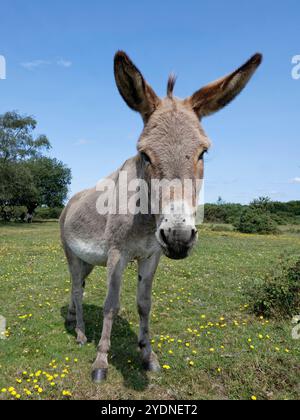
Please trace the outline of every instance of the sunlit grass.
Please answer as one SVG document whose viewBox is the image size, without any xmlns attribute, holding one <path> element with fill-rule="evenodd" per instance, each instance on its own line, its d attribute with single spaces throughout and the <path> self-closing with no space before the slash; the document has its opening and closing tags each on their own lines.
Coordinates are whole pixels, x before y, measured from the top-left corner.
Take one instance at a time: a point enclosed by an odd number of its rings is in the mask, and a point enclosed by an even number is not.
<svg viewBox="0 0 300 420">
<path fill-rule="evenodd" d="M 105 269 L 95 269 L 87 284 L 84 309 L 89 342 L 85 348 L 77 348 L 73 333 L 65 328 L 64 321 L 70 294 L 70 283 L 66 263 L 59 241 L 58 223 L 40 223 L 42 224 L 0 226 L 0 312 L 7 320 L 6 340 L 0 340 L 0 399 L 51 399 L 62 398 L 123 399 L 127 398 L 170 399 L 299 399 L 299 368 L 300 342 L 292 339 L 292 324 L 288 321 L 269 321 L 249 314 L 247 299 L 243 296 L 244 286 L 267 271 L 282 253 L 300 254 L 300 239 L 299 235 L 250 236 L 232 232 L 214 232 L 207 228 L 202 228 L 198 247 L 190 259 L 179 262 L 163 259 L 157 274 L 153 291 L 152 342 L 163 368 L 161 374 L 149 375 L 142 370 L 137 347 L 138 318 L 136 310 L 136 268 L 133 263 L 125 273 L 122 296 L 122 308 L 113 330 L 109 377 L 106 384 L 96 388 L 90 381 L 90 368 L 95 356 L 102 325 L 102 307 L 106 292 Z"/>
</svg>

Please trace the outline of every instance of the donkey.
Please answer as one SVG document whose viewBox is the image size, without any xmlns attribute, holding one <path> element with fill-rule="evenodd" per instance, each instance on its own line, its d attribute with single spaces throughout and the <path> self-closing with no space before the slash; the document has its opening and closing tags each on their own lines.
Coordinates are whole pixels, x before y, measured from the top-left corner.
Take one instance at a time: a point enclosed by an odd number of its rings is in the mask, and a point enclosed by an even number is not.
<svg viewBox="0 0 300 420">
<path fill-rule="evenodd" d="M 107 266 L 108 291 L 104 307 L 104 317 L 102 334 L 97 352 L 97 356 L 92 368 L 92 380 L 99 384 L 107 378 L 108 368 L 108 356 L 113 320 L 119 309 L 120 293 L 122 274 L 130 261 L 137 260 L 138 266 L 138 280 L 137 303 L 140 320 L 139 343 L 143 365 L 149 371 L 159 371 L 160 367 L 157 357 L 151 348 L 149 332 L 149 319 L 151 308 L 152 282 L 160 259 L 163 254 L 172 259 L 182 259 L 188 256 L 198 239 L 198 234 L 195 221 L 199 190 L 195 185 L 195 181 L 203 179 L 204 170 L 204 156 L 211 144 L 200 123 L 202 118 L 212 114 L 224 107 L 242 91 L 262 61 L 262 54 L 256 54 L 248 62 L 231 74 L 212 83 L 201 89 L 183 101 L 173 96 L 175 81 L 173 75 L 169 78 L 166 99 L 159 98 L 127 55 L 121 51 L 115 54 L 114 65 L 114 72 L 118 90 L 129 107 L 141 114 L 144 124 L 144 128 L 137 145 L 138 154 L 124 163 L 122 168 L 106 178 L 114 183 L 115 192 L 124 187 L 120 186 L 120 171 L 126 172 L 128 184 L 133 179 L 142 179 L 149 185 L 153 179 L 180 180 L 189 179 L 193 181 L 193 187 L 187 199 L 179 199 L 174 189 L 156 215 L 149 212 L 103 214 L 97 210 L 97 202 L 104 192 L 94 188 L 81 192 L 73 197 L 64 210 L 60 220 L 62 244 L 66 255 L 72 280 L 72 294 L 66 322 L 76 322 L 77 344 L 84 345 L 87 341 L 83 316 L 83 308 L 82 304 L 85 281 L 95 266 Z M 162 203 L 163 193 L 159 192 L 155 199 Z"/>
</svg>

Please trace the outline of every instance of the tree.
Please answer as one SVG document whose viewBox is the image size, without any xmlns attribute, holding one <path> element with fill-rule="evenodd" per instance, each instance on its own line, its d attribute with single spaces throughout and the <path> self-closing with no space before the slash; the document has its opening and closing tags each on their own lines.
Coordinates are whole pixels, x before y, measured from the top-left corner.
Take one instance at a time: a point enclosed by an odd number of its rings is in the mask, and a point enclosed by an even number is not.
<svg viewBox="0 0 300 420">
<path fill-rule="evenodd" d="M 37 199 L 37 190 L 33 182 L 33 177 L 29 169 L 21 166 L 20 164 L 11 162 L 6 162 L 5 166 L 0 164 L 0 217 L 5 220 L 10 220 L 13 216 L 15 206 L 26 206 L 26 203 L 33 202 Z"/>
<path fill-rule="evenodd" d="M 259 197 L 259 198 L 254 200 L 250 203 L 250 207 L 257 209 L 260 209 L 264 211 L 270 211 L 272 206 L 272 203 L 271 198 L 267 197 Z"/>
<path fill-rule="evenodd" d="M 62 207 L 67 197 L 68 191 L 68 187 L 71 181 L 71 170 L 68 168 L 61 162 L 56 159 L 52 159 L 44 157 L 36 159 L 30 159 L 25 163 L 25 167 L 29 170 L 32 175 L 34 184 L 37 191 L 37 194 L 31 203 L 25 203 L 31 215 L 37 206 L 46 206 L 51 208 L 58 207 Z"/>
<path fill-rule="evenodd" d="M 32 215 L 35 209 L 39 206 L 58 207 L 62 206 L 67 196 L 68 186 L 71 181 L 71 171 L 61 162 L 55 159 L 51 159 L 44 156 L 43 153 L 49 150 L 51 146 L 49 141 L 46 136 L 42 135 L 35 138 L 33 133 L 37 124 L 36 120 L 28 116 L 22 116 L 13 111 L 0 116 L 0 207 L 1 217 L 7 220 L 11 218 L 14 206 L 23 206 L 27 207 L 28 213 Z"/>
<path fill-rule="evenodd" d="M 43 151 L 48 151 L 51 147 L 50 143 L 46 136 L 42 135 L 35 138 L 33 136 L 33 131 L 35 130 L 37 123 L 32 117 L 19 115 L 15 112 L 8 112 L 0 116 L 0 161 L 4 162 L 11 161 L 19 161 L 35 157 L 39 157 Z"/>
<path fill-rule="evenodd" d="M 219 196 L 217 201 L 217 205 L 221 206 L 225 204 L 225 201 L 221 198 L 223 197 Z"/>
</svg>

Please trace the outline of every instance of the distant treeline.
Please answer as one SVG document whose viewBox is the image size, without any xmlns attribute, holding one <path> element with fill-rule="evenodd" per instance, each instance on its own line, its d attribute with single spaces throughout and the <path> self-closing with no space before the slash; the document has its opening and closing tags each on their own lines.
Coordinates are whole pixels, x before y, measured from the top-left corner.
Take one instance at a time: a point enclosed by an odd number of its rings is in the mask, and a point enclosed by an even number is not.
<svg viewBox="0 0 300 420">
<path fill-rule="evenodd" d="M 267 198 L 259 198 L 248 205 L 234 204 L 227 203 L 209 204 L 205 204 L 205 222 L 210 223 L 220 223 L 237 225 L 242 215 L 246 210 L 253 209 L 258 209 L 262 212 L 267 213 L 274 222 L 279 225 L 300 224 L 300 201 L 280 202 L 272 201 Z"/>
<path fill-rule="evenodd" d="M 206 204 L 205 207 L 205 223 L 226 224 L 230 224 L 237 227 L 240 222 L 242 216 L 252 211 L 267 215 L 276 225 L 300 225 L 300 201 L 293 201 L 285 203 L 281 202 L 273 202 L 266 198 L 261 198 L 254 201 L 248 205 L 244 205 L 232 203 Z M 34 219 L 58 219 L 64 207 L 48 207 L 44 206 L 36 209 L 34 213 Z M 22 207 L 14 207 L 15 220 L 20 220 L 26 211 L 26 208 Z"/>
<path fill-rule="evenodd" d="M 63 210 L 63 207 L 49 207 L 43 206 L 45 207 L 39 207 L 34 210 L 33 216 L 33 220 L 38 221 L 45 220 L 58 220 Z M 26 207 L 22 206 L 17 206 L 10 208 L 10 212 L 11 211 L 9 220 L 23 222 L 32 222 L 32 218 L 28 220 L 28 211 Z M 2 219 L 0 212 L 0 220 Z"/>
</svg>

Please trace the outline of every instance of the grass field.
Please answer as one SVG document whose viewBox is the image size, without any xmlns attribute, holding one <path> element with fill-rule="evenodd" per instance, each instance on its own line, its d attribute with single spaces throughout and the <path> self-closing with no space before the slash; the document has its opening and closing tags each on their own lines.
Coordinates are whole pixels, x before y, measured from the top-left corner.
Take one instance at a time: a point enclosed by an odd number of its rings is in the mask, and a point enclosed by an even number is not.
<svg viewBox="0 0 300 420">
<path fill-rule="evenodd" d="M 138 318 L 135 305 L 136 283 L 136 269 L 133 263 L 126 272 L 123 285 L 121 312 L 114 325 L 108 382 L 98 387 L 90 383 L 90 371 L 102 327 L 102 306 L 106 291 L 105 269 L 95 269 L 87 284 L 84 308 L 89 344 L 82 348 L 77 347 L 73 332 L 65 328 L 64 321 L 69 300 L 70 284 L 67 268 L 59 240 L 58 224 L 52 222 L 29 225 L 0 225 L 0 312 L 7 320 L 7 339 L 0 341 L 0 399 L 60 399 L 64 398 L 83 399 L 297 399 L 300 395 L 300 342 L 292 339 L 292 321 L 274 321 L 257 318 L 249 312 L 243 292 L 245 285 L 271 268 L 282 253 L 300 254 L 300 235 L 287 233 L 277 236 L 248 236 L 229 231 L 217 232 L 207 228 L 202 228 L 199 244 L 191 259 L 179 262 L 162 259 L 155 283 L 152 322 L 153 346 L 164 368 L 160 374 L 147 374 L 142 370 L 137 347 Z"/>
</svg>

